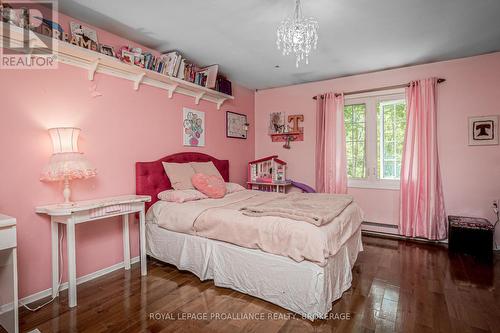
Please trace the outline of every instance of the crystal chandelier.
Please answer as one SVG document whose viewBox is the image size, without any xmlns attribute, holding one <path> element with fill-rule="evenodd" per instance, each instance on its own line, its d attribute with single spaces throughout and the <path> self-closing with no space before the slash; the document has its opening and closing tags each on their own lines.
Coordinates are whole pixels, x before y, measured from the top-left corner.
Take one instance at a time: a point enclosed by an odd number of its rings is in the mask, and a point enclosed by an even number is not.
<svg viewBox="0 0 500 333">
<path fill-rule="evenodd" d="M 278 50 L 282 50 L 283 55 L 287 55 L 294 53 L 296 57 L 296 66 L 298 69 L 300 61 L 305 60 L 306 64 L 308 64 L 308 57 L 312 48 L 316 49 L 317 45 L 319 25 L 317 21 L 313 18 L 303 18 L 300 0 L 296 0 L 294 13 L 293 16 L 285 19 L 281 22 L 277 30 L 277 43 Z"/>
</svg>

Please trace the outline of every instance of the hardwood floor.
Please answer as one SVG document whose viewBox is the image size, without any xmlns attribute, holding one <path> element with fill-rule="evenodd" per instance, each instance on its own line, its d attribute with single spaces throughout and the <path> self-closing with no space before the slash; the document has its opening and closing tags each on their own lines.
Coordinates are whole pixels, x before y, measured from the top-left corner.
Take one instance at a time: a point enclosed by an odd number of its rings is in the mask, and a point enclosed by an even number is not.
<svg viewBox="0 0 500 333">
<path fill-rule="evenodd" d="M 500 332 L 500 254 L 495 256 L 493 264 L 481 264 L 466 256 L 449 256 L 446 247 L 422 243 L 363 236 L 365 251 L 360 254 L 353 271 L 352 287 L 335 303 L 329 320 L 318 320 L 313 322 L 300 318 L 286 318 L 290 315 L 286 310 L 262 300 L 228 289 L 215 287 L 211 281 L 202 282 L 191 273 L 179 271 L 172 266 L 148 259 L 148 276 L 141 279 L 139 265 L 134 265 L 131 271 L 120 270 L 78 286 L 78 307 L 70 310 L 67 305 L 67 291 L 62 292 L 60 298 L 38 312 L 31 313 L 24 309 L 20 311 L 21 332 L 37 328 L 43 333 L 48 332 L 394 332 Z M 232 319 L 209 318 L 217 313 Z M 195 320 L 192 315 L 202 316 Z"/>
</svg>

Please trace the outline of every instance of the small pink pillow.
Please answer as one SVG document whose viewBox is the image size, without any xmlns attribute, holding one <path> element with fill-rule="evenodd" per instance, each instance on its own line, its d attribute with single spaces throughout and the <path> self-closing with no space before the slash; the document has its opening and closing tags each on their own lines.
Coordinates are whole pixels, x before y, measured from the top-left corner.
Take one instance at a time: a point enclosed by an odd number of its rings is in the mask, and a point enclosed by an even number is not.
<svg viewBox="0 0 500 333">
<path fill-rule="evenodd" d="M 201 192 L 206 195 L 210 198 L 223 198 L 226 193 L 226 185 L 224 181 L 220 177 L 212 175 L 206 175 L 201 173 L 197 173 L 191 177 L 191 181 L 194 187 Z"/>
</svg>

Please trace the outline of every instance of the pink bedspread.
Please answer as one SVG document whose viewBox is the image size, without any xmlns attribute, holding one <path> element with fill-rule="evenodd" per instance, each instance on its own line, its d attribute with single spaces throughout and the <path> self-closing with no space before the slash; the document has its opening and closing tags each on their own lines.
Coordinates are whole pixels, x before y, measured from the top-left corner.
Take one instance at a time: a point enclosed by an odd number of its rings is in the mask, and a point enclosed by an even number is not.
<svg viewBox="0 0 500 333">
<path fill-rule="evenodd" d="M 160 226 L 172 231 L 185 233 L 232 243 L 243 247 L 262 250 L 269 253 L 290 257 L 298 262 L 306 260 L 316 263 L 321 266 L 325 265 L 329 257 L 335 255 L 343 244 L 358 230 L 362 221 L 362 211 L 354 201 L 350 204 L 331 222 L 318 227 L 310 223 L 294 220 L 288 218 L 268 216 L 258 217 L 246 216 L 239 210 L 244 206 L 260 204 L 283 194 L 245 190 L 227 195 L 221 199 L 207 199 L 182 203 L 175 203 L 160 201 L 154 204 L 147 213 L 147 223 L 156 223 Z"/>
</svg>

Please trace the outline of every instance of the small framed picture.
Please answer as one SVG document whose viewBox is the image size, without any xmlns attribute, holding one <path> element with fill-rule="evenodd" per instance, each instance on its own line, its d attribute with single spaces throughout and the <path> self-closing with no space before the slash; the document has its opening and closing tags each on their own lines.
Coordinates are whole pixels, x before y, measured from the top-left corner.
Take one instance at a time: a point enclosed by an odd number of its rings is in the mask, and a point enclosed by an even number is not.
<svg viewBox="0 0 500 333">
<path fill-rule="evenodd" d="M 469 117 L 469 138 L 468 145 L 499 145 L 498 131 L 498 127 L 499 115 L 493 116 Z"/>
<path fill-rule="evenodd" d="M 134 64 L 135 60 L 135 58 L 134 53 L 130 52 L 131 51 L 122 50 L 122 61 L 129 64 Z"/>
<path fill-rule="evenodd" d="M 285 131 L 286 127 L 285 120 L 285 113 L 283 112 L 272 112 L 270 113 L 269 126 L 269 134 L 273 134 L 286 132 Z"/>
<path fill-rule="evenodd" d="M 113 46 L 105 45 L 101 44 L 100 47 L 100 53 L 113 57 L 116 57 L 116 54 Z"/>
<path fill-rule="evenodd" d="M 227 111 L 226 114 L 226 137 L 231 138 L 247 139 L 248 125 L 247 121 L 247 117 L 245 114 L 241 114 L 233 112 Z"/>
<path fill-rule="evenodd" d="M 92 42 L 98 43 L 96 30 L 93 29 L 75 22 L 70 22 L 70 30 L 72 35 L 81 38 L 86 42 L 89 40 L 94 41 Z"/>
</svg>

